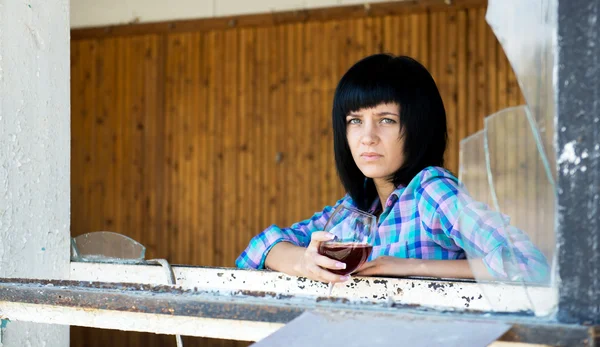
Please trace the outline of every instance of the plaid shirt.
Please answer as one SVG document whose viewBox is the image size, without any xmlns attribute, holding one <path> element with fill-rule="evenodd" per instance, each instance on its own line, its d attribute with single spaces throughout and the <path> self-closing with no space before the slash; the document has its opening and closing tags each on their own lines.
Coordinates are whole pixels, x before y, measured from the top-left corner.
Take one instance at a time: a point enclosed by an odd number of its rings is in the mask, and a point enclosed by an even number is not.
<svg viewBox="0 0 600 347">
<path fill-rule="evenodd" d="M 454 176 L 443 168 L 429 167 L 422 171 L 406 186 L 400 186 L 390 195 L 378 219 L 378 228 L 374 236 L 372 253 L 369 260 L 382 256 L 441 260 L 470 258 L 481 259 L 491 274 L 498 279 L 509 280 L 544 281 L 548 278 L 549 268 L 546 258 L 532 243 L 525 233 L 509 225 L 508 218 L 502 214 L 491 210 L 484 204 L 472 199 Z M 330 215 L 339 204 L 354 208 L 357 208 L 351 197 L 347 195 L 332 207 L 328 206 L 321 212 L 314 214 L 312 218 L 295 224 L 288 228 L 281 228 L 273 224 L 251 240 L 249 245 L 236 261 L 236 265 L 240 268 L 262 269 L 267 255 L 271 248 L 279 242 L 289 242 L 298 246 L 307 247 L 313 232 L 323 230 Z M 379 198 L 375 200 L 369 212 L 374 213 L 380 206 Z"/>
</svg>

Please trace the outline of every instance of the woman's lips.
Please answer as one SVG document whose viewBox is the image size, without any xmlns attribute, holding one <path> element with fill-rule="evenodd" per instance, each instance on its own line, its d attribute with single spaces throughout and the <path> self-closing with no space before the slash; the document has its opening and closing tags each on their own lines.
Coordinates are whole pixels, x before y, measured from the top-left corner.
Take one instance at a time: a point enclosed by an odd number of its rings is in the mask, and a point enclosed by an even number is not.
<svg viewBox="0 0 600 347">
<path fill-rule="evenodd" d="M 362 153 L 361 156 L 364 160 L 369 161 L 375 161 L 383 157 L 383 156 L 377 153 L 371 152 L 364 152 L 366 153 Z"/>
</svg>

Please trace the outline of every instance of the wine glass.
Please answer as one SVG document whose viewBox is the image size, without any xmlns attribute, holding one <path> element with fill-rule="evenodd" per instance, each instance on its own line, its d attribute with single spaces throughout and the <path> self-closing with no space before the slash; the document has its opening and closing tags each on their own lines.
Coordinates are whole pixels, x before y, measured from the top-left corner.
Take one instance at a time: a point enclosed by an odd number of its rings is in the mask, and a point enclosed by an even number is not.
<svg viewBox="0 0 600 347">
<path fill-rule="evenodd" d="M 377 227 L 376 217 L 374 215 L 352 208 L 339 205 L 334 211 L 326 223 L 324 230 L 331 233 L 335 236 L 332 240 L 323 242 L 319 246 L 318 253 L 346 264 L 346 269 L 326 269 L 332 273 L 345 276 L 351 274 L 363 264 L 369 257 L 372 251 L 372 237 Z M 334 284 L 329 282 L 328 296 L 331 295 Z"/>
</svg>

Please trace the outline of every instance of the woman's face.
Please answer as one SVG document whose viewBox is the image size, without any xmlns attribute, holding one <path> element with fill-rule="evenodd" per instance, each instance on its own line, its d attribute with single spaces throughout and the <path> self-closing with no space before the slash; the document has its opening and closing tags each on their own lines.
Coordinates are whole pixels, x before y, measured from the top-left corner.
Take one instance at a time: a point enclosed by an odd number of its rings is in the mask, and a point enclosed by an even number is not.
<svg viewBox="0 0 600 347">
<path fill-rule="evenodd" d="M 403 163 L 403 143 L 400 132 L 400 114 L 399 105 L 393 104 L 381 104 L 372 108 L 365 108 L 348 114 L 346 118 L 348 143 L 354 160 L 358 167 L 365 176 L 374 179 L 386 179 L 395 173 Z"/>
</svg>

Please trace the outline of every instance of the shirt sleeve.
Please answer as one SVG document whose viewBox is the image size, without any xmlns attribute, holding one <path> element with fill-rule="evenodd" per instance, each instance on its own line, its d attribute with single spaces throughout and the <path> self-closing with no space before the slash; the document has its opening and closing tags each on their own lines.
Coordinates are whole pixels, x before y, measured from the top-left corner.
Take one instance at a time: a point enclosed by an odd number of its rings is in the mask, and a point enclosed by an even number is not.
<svg viewBox="0 0 600 347">
<path fill-rule="evenodd" d="M 312 233 L 316 231 L 320 231 L 324 230 L 326 222 L 328 221 L 329 217 L 338 206 L 346 201 L 347 196 L 337 202 L 333 207 L 327 206 L 320 212 L 315 213 L 311 218 L 294 224 L 287 228 L 281 228 L 276 225 L 272 225 L 259 234 L 252 238 L 248 246 L 235 261 L 238 268 L 253 269 L 264 269 L 265 265 L 265 260 L 270 250 L 277 244 L 281 242 L 288 242 L 301 247 L 307 247 L 310 242 Z"/>
<path fill-rule="evenodd" d="M 436 241 L 449 238 L 466 252 L 467 257 L 471 259 L 481 259 L 490 274 L 499 279 L 506 280 L 521 280 L 531 282 L 543 282 L 548 280 L 549 268 L 546 258 L 540 250 L 532 243 L 527 234 L 511 225 L 507 216 L 489 209 L 487 205 L 473 199 L 456 180 L 449 177 L 434 177 L 422 183 L 417 192 L 418 198 L 418 208 L 421 218 L 422 227 L 426 229 Z"/>
</svg>

